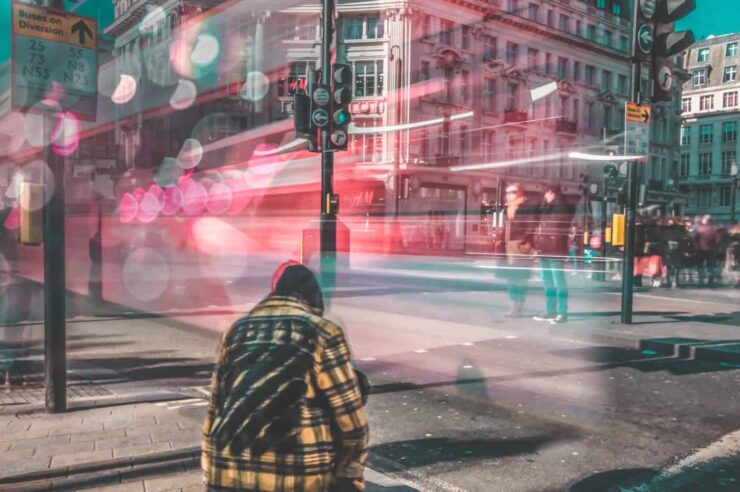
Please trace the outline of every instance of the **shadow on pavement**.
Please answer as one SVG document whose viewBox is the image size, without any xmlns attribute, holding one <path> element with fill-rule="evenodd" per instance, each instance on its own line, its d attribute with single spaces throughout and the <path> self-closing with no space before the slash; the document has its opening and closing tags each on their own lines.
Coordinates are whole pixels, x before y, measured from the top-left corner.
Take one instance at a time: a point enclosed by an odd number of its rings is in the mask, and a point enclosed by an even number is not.
<svg viewBox="0 0 740 492">
<path fill-rule="evenodd" d="M 627 469 L 613 470 L 592 475 L 570 486 L 567 490 L 569 492 L 602 492 L 640 490 L 635 488 L 641 484 L 649 482 L 660 474 L 656 470 L 644 468 L 636 468 L 634 469 Z"/>
<path fill-rule="evenodd" d="M 476 439 L 434 438 L 418 439 L 380 444 L 369 448 L 372 453 L 402 466 L 407 469 L 467 459 L 487 459 L 534 453 L 541 447 L 558 439 L 558 437 L 546 435 L 507 440 L 503 439 Z"/>
<path fill-rule="evenodd" d="M 138 357 L 130 354 L 123 356 L 113 356 L 109 358 L 87 358 L 83 359 L 86 364 L 114 371 L 120 375 L 133 380 L 176 379 L 184 379 L 189 383 L 200 378 L 210 380 L 214 365 L 213 361 L 209 362 L 200 359 L 180 357 Z"/>
<path fill-rule="evenodd" d="M 726 325 L 740 328 L 740 311 L 724 313 L 695 315 L 691 316 L 675 315 L 667 316 L 675 321 L 682 322 L 698 322 L 705 323 Z"/>
<path fill-rule="evenodd" d="M 593 362 L 601 364 L 598 370 L 605 370 L 623 367 L 635 369 L 644 372 L 652 372 L 665 371 L 676 376 L 733 370 L 732 366 L 722 365 L 715 362 L 688 358 L 689 354 L 674 355 L 670 354 L 660 354 L 653 350 L 648 349 L 640 351 L 635 349 L 606 346 L 598 346 L 578 349 L 554 351 L 550 354 L 561 357 L 566 357 Z M 710 344 L 715 344 L 720 342 L 706 342 Z"/>
</svg>

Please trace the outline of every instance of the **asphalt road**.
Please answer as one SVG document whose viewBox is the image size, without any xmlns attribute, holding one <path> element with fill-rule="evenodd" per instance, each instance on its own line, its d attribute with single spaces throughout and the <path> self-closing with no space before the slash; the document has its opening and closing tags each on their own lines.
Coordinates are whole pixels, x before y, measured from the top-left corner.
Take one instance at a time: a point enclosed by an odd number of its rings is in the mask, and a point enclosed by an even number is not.
<svg viewBox="0 0 740 492">
<path fill-rule="evenodd" d="M 738 490 L 738 441 L 720 444 L 720 462 L 712 458 L 666 475 L 666 469 L 711 448 L 740 427 L 740 372 L 736 366 L 667 356 L 637 350 L 617 340 L 608 344 L 589 335 L 589 329 L 607 327 L 619 307 L 619 296 L 582 286 L 574 290 L 571 301 L 572 320 L 567 329 L 526 319 L 504 319 L 507 301 L 502 287 L 418 278 L 364 276 L 335 294 L 330 303 L 328 315 L 345 326 L 358 363 L 368 374 L 374 387 L 368 408 L 372 436 L 371 461 L 375 469 L 394 475 L 418 490 L 465 491 L 493 491 L 606 490 L 618 486 L 625 490 Z M 229 303 L 233 297 L 202 299 L 181 305 L 163 319 L 121 314 L 110 319 L 79 319 L 70 326 L 72 356 L 155 387 L 182 389 L 206 385 L 218 334 L 260 296 L 256 287 L 240 294 L 240 304 Z M 733 291 L 692 295 L 690 291 L 667 292 L 660 290 L 638 296 L 636 306 L 642 316 L 663 320 L 665 316 L 713 314 L 717 310 L 732 309 Z M 535 284 L 526 304 L 531 314 L 541 311 L 544 301 Z M 191 419 L 201 419 L 201 409 L 176 409 Z"/>
</svg>

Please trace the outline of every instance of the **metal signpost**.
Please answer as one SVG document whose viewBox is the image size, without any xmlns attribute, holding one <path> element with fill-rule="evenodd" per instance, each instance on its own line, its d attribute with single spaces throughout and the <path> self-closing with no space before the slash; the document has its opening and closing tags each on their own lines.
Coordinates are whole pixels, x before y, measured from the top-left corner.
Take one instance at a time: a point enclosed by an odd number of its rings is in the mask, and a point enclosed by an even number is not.
<svg viewBox="0 0 740 492">
<path fill-rule="evenodd" d="M 97 108 L 97 24 L 95 20 L 63 12 L 64 0 L 47 0 L 47 8 L 20 3 L 12 3 L 12 106 L 17 109 L 40 112 L 44 115 L 44 128 L 45 160 L 52 175 L 46 182 L 55 186 L 43 210 L 44 284 L 45 403 L 47 411 L 53 413 L 67 411 L 66 370 L 66 283 L 65 258 L 65 159 L 54 150 L 53 141 L 55 134 L 65 131 L 61 119 L 65 111 L 72 111 L 80 119 L 94 120 Z"/>
<path fill-rule="evenodd" d="M 634 271 L 637 195 L 637 162 L 629 162 L 628 166 L 626 212 L 627 225 L 623 271 L 622 300 L 622 322 L 629 325 L 632 321 L 634 281 Z M 625 111 L 625 147 L 627 155 L 638 155 L 649 156 L 651 107 L 627 101 Z"/>
</svg>

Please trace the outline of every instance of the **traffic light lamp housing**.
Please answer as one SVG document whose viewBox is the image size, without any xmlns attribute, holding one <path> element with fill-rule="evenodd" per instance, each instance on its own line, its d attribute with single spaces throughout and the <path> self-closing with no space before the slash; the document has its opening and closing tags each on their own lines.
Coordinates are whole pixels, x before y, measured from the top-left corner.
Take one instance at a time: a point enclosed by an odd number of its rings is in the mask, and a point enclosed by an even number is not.
<svg viewBox="0 0 740 492">
<path fill-rule="evenodd" d="M 329 141 L 331 150 L 342 151 L 347 149 L 347 144 L 349 139 L 348 128 L 351 121 L 351 115 L 349 109 L 349 105 L 352 100 L 352 87 L 353 77 L 351 67 L 346 64 L 335 63 L 332 67 L 332 81 L 333 85 L 332 90 L 331 104 L 332 108 L 332 116 L 330 124 L 330 137 Z"/>
<path fill-rule="evenodd" d="M 655 22 L 655 36 L 652 59 L 651 76 L 653 83 L 653 95 L 652 100 L 656 102 L 671 101 L 673 97 L 674 80 L 673 71 L 674 66 L 673 57 L 690 47 L 695 41 L 693 31 L 674 32 L 674 23 L 694 10 L 696 6 L 695 0 L 659 0 L 656 5 Z"/>
</svg>

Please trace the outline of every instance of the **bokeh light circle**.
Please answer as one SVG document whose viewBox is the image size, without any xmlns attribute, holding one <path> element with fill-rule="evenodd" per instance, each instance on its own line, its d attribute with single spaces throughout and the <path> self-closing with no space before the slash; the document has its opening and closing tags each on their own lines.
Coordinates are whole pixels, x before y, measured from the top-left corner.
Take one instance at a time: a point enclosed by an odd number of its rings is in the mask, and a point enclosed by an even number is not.
<svg viewBox="0 0 740 492">
<path fill-rule="evenodd" d="M 177 159 L 179 165 L 185 169 L 192 169 L 198 166 L 202 159 L 203 155 L 203 150 L 202 146 L 198 140 L 193 138 L 187 138 L 184 142 Z"/>
<path fill-rule="evenodd" d="M 218 58 L 220 47 L 218 39 L 212 35 L 208 34 L 199 34 L 190 56 L 190 59 L 193 64 L 203 67 L 211 64 Z"/>
<path fill-rule="evenodd" d="M 180 79 L 170 99 L 170 105 L 177 110 L 182 110 L 188 108 L 194 103 L 197 96 L 197 88 L 193 82 L 185 79 Z"/>
<path fill-rule="evenodd" d="M 270 80 L 264 73 L 257 71 L 252 71 L 247 74 L 245 82 L 240 90 L 240 96 L 245 100 L 252 102 L 256 102 L 262 100 L 268 93 L 270 89 Z"/>
<path fill-rule="evenodd" d="M 0 156 L 13 154 L 18 151 L 22 147 L 26 140 L 24 129 L 25 122 L 24 117 L 21 113 L 16 112 L 12 112 L 0 118 Z"/>
<path fill-rule="evenodd" d="M 135 95 L 137 90 L 137 83 L 135 78 L 127 74 L 122 74 L 116 88 L 111 96 L 112 101 L 117 104 L 125 104 L 131 101 Z"/>
<path fill-rule="evenodd" d="M 170 283 L 171 271 L 170 265 L 164 255 L 155 249 L 146 247 L 141 247 L 130 253 L 126 259 L 122 271 L 122 278 L 124 286 L 129 294 L 140 301 L 149 302 L 161 297 L 167 289 Z"/>
</svg>

